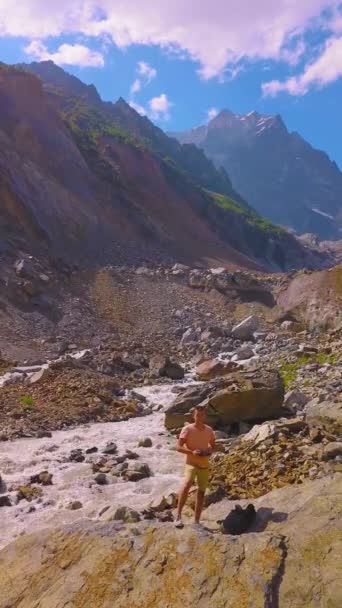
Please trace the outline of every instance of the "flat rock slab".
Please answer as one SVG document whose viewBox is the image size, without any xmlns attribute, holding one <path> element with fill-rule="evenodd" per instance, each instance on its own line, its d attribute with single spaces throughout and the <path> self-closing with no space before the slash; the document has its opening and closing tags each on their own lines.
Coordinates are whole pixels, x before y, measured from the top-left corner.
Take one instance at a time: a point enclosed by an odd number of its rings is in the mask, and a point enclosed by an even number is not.
<svg viewBox="0 0 342 608">
<path fill-rule="evenodd" d="M 267 517 L 255 532 L 236 537 L 214 534 L 206 530 L 198 531 L 188 525 L 181 531 L 168 524 L 139 523 L 128 526 L 114 522 L 104 523 L 81 521 L 67 527 L 44 531 L 20 538 L 0 552 L 0 608 L 58 608 L 69 606 L 75 608 L 188 608 L 260 608 L 280 606 L 284 608 L 323 607 L 339 608 L 342 595 L 342 579 L 340 572 L 342 543 L 341 516 L 342 474 L 335 477 L 305 484 L 300 488 L 285 488 L 260 499 L 259 504 L 286 515 L 266 530 Z M 207 512 L 216 508 L 215 516 L 220 505 L 213 505 Z"/>
</svg>

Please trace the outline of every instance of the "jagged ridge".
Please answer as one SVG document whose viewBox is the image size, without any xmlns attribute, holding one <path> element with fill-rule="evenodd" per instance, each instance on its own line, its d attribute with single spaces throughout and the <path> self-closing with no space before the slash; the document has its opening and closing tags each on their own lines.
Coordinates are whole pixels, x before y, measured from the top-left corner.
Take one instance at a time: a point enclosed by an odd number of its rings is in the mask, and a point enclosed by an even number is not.
<svg viewBox="0 0 342 608">
<path fill-rule="evenodd" d="M 201 147 L 217 166 L 222 166 L 228 169 L 234 186 L 260 213 L 273 221 L 293 228 L 300 233 L 313 232 L 324 238 L 340 238 L 342 227 L 342 174 L 338 167 L 324 152 L 316 150 L 297 133 L 289 133 L 280 115 L 268 116 L 253 112 L 246 115 L 235 114 L 229 110 L 224 110 L 207 125 L 199 127 L 187 132 L 174 134 L 181 143 L 194 143 Z"/>
</svg>

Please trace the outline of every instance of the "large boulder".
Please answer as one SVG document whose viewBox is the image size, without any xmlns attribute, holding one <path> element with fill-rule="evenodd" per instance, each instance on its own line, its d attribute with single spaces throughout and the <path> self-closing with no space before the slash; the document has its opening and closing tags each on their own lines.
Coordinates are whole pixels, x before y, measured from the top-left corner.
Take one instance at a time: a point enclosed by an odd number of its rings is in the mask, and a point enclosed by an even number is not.
<svg viewBox="0 0 342 608">
<path fill-rule="evenodd" d="M 230 373 L 237 368 L 237 364 L 231 361 L 225 362 L 216 359 L 213 359 L 202 362 L 196 369 L 196 374 L 199 380 L 204 381 L 210 380 L 219 377 L 223 376 Z"/>
<path fill-rule="evenodd" d="M 233 373 L 228 377 L 221 379 L 202 388 L 193 388 L 193 392 L 183 393 L 167 410 L 165 414 L 165 425 L 168 430 L 181 428 L 188 421 L 191 407 L 203 401 L 207 404 L 208 423 L 217 428 L 244 421 L 262 421 L 277 418 L 283 413 L 282 407 L 284 395 L 284 388 L 283 383 L 278 373 L 274 371 L 258 371 L 254 372 L 239 372 Z"/>
<path fill-rule="evenodd" d="M 210 397 L 208 401 L 208 414 L 211 421 L 217 426 L 225 426 L 236 422 L 273 419 L 281 415 L 284 396 L 284 388 L 282 380 L 277 372 L 262 372 L 257 374 L 249 373 L 236 375 L 230 384 Z"/>
<path fill-rule="evenodd" d="M 167 410 L 165 416 L 165 427 L 170 430 L 179 428 L 184 425 L 185 421 L 189 421 L 191 416 L 190 412 L 192 408 L 202 402 L 209 394 L 213 389 L 213 385 L 208 383 L 204 385 L 199 385 L 187 388 L 176 398 L 174 402 Z"/>
<path fill-rule="evenodd" d="M 317 427 L 322 426 L 329 431 L 341 437 L 342 437 L 342 400 L 335 402 L 322 401 L 320 403 L 315 399 L 306 404 L 305 413 L 306 411 L 306 419 L 310 427 Z"/>
<path fill-rule="evenodd" d="M 282 608 L 340 608 L 342 593 L 342 580 L 340 572 L 342 542 L 341 515 L 342 475 L 281 489 L 255 501 L 257 517 L 250 533 L 235 537 L 197 530 L 189 526 L 179 532 L 170 524 L 138 522 L 131 526 L 115 521 L 97 523 L 87 520 L 78 521 L 66 527 L 40 530 L 30 535 L 21 537 L 0 552 L 0 608 L 15 606 L 19 608 L 59 608 L 63 606 L 90 608 L 181 608 L 185 605 L 189 608 L 269 608 L 278 606 Z M 210 506 L 205 513 L 205 522 L 208 527 L 216 527 L 216 520 L 224 518 L 234 505 L 226 500 Z"/>
<path fill-rule="evenodd" d="M 257 330 L 259 326 L 259 318 L 255 315 L 251 315 L 233 327 L 232 331 L 232 335 L 235 339 L 242 340 L 249 340 L 253 338 L 253 335 Z"/>
</svg>

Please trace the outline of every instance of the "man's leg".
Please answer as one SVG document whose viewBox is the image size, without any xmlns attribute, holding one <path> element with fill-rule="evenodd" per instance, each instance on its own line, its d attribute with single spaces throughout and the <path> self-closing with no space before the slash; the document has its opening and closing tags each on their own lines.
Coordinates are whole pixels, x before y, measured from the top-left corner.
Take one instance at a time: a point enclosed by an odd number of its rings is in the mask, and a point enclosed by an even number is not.
<svg viewBox="0 0 342 608">
<path fill-rule="evenodd" d="M 205 491 L 201 490 L 198 487 L 197 492 L 196 498 L 195 513 L 195 523 L 199 523 L 201 515 L 203 508 L 204 501 Z"/>
<path fill-rule="evenodd" d="M 199 523 L 203 508 L 205 492 L 208 484 L 209 474 L 208 468 L 201 470 L 197 470 L 197 480 L 198 486 L 196 498 L 195 513 L 195 524 Z"/>
<path fill-rule="evenodd" d="M 180 490 L 178 498 L 177 519 L 181 518 L 182 511 L 187 499 L 190 490 L 193 483 L 192 479 L 186 479 Z"/>
<path fill-rule="evenodd" d="M 190 465 L 186 465 L 185 470 L 185 479 L 183 484 L 179 492 L 178 500 L 177 517 L 177 522 L 181 522 L 181 517 L 182 511 L 188 496 L 189 492 L 194 480 L 195 474 L 196 473 L 195 468 Z"/>
</svg>

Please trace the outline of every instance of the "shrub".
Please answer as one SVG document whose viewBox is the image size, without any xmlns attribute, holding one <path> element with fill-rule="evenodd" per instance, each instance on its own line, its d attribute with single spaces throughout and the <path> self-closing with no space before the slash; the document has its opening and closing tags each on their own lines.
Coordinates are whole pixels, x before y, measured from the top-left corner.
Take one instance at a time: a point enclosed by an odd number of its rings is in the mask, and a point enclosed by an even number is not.
<svg viewBox="0 0 342 608">
<path fill-rule="evenodd" d="M 32 396 L 28 394 L 27 394 L 20 397 L 20 403 L 25 406 L 28 407 L 30 407 L 34 405 L 34 400 Z"/>
</svg>

